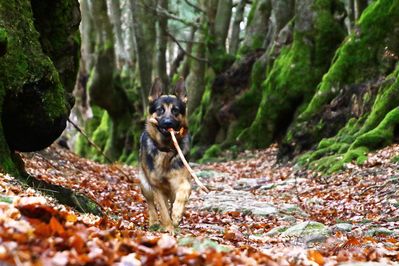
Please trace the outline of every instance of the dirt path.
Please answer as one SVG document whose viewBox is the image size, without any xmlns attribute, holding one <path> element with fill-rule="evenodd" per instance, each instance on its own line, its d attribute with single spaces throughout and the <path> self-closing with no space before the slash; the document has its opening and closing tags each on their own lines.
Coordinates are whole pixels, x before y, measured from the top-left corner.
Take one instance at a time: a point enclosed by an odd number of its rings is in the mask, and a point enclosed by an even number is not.
<svg viewBox="0 0 399 266">
<path fill-rule="evenodd" d="M 208 184 L 213 190 L 210 194 L 203 194 L 195 186 L 179 231 L 174 238 L 158 232 L 148 232 L 145 204 L 136 183 L 127 182 L 116 166 L 102 165 L 80 158 L 65 150 L 53 147 L 39 153 L 23 154 L 28 172 L 48 181 L 82 191 L 100 203 L 106 211 L 107 218 L 100 218 L 90 215 L 82 215 L 41 196 L 34 189 L 25 190 L 14 183 L 12 177 L 0 176 L 3 195 L 9 202 L 2 203 L 3 210 L 16 208 L 20 213 L 18 217 L 9 216 L 9 221 L 30 223 L 34 237 L 41 239 L 42 249 L 34 250 L 30 248 L 33 240 L 29 237 L 21 242 L 12 235 L 0 235 L 4 241 L 0 245 L 0 260 L 16 263 L 16 258 L 22 261 L 54 261 L 61 265 L 66 261 L 75 261 L 77 265 L 89 262 L 110 264 L 135 259 L 137 264 L 132 265 L 163 263 L 201 265 L 205 263 L 220 265 L 242 264 L 247 265 L 332 265 L 353 261 L 378 261 L 383 265 L 398 259 L 399 219 L 397 187 L 397 164 L 390 162 L 399 151 L 399 146 L 392 146 L 373 154 L 365 166 L 348 165 L 345 172 L 327 178 L 288 164 L 276 165 L 276 146 L 265 150 L 240 154 L 239 160 L 195 166 L 196 171 L 204 183 Z M 48 211 L 60 223 L 58 228 L 53 219 L 40 220 L 40 224 L 53 224 L 50 231 L 44 234 L 35 224 L 37 217 L 30 217 L 28 213 L 34 208 L 47 206 L 56 212 Z M 9 250 L 11 245 L 17 245 L 16 255 L 1 257 L 2 248 Z M 129 175 L 137 176 L 137 168 L 121 166 Z M 77 244 L 73 240 L 77 231 L 83 243 Z M 53 243 L 61 238 L 67 244 L 60 246 Z M 9 230 L 7 223 L 2 223 L 3 230 Z M 77 218 L 68 221 L 69 216 Z"/>
</svg>

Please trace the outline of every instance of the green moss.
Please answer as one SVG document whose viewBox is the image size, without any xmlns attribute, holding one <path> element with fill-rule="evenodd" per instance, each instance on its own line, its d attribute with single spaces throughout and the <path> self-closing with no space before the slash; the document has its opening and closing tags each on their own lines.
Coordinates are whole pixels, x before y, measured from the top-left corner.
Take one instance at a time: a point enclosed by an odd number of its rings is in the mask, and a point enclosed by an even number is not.
<svg viewBox="0 0 399 266">
<path fill-rule="evenodd" d="M 94 132 L 100 124 L 103 116 L 105 112 L 101 109 L 99 107 L 93 106 L 92 109 L 93 113 L 93 117 L 89 120 L 85 122 L 85 126 L 84 130 L 88 137 L 91 139 Z M 93 149 L 90 145 L 86 137 L 81 134 L 79 134 L 77 138 L 77 140 L 73 149 L 79 155 L 88 158 L 93 158 L 91 157 L 97 154 L 97 152 L 93 154 Z"/>
<path fill-rule="evenodd" d="M 99 125 L 95 130 L 93 133 L 92 138 L 93 142 L 100 148 L 104 151 L 108 148 L 110 144 L 111 124 L 110 118 L 107 112 L 105 111 L 102 116 L 101 121 Z M 103 162 L 101 163 L 107 162 L 105 158 L 92 146 L 91 150 L 91 154 L 95 156 L 91 157 L 96 161 Z"/>
<path fill-rule="evenodd" d="M 239 137 L 240 140 L 245 141 L 249 147 L 258 148 L 265 147 L 271 144 L 277 136 L 283 133 L 286 129 L 295 115 L 298 108 L 301 109 L 303 105 L 310 100 L 323 74 L 327 69 L 333 54 L 337 46 L 343 38 L 344 34 L 342 26 L 337 23 L 333 16 L 331 9 L 332 1 L 316 1 L 313 7 L 314 11 L 316 12 L 313 31 L 301 32 L 298 31 L 294 32 L 294 40 L 291 45 L 282 49 L 278 57 L 270 70 L 267 74 L 267 78 L 263 84 L 263 90 L 262 99 L 256 116 L 250 128 L 242 133 Z M 314 41 L 315 45 L 309 44 Z"/>
<path fill-rule="evenodd" d="M 200 161 L 202 163 L 215 160 L 217 156 L 221 153 L 221 149 L 220 145 L 216 144 L 215 144 L 208 148 L 204 154 L 204 155 Z"/>
<path fill-rule="evenodd" d="M 74 86 L 79 65 L 80 35 L 78 27 L 80 22 L 79 5 L 77 0 L 54 1 L 50 0 L 32 0 L 32 7 L 34 18 L 34 23 L 36 28 L 40 34 L 40 42 L 44 53 L 54 62 L 57 69 L 60 74 L 60 79 L 64 87 L 67 92 L 72 92 Z"/>
<path fill-rule="evenodd" d="M 346 163 L 354 161 L 361 165 L 367 158 L 367 154 L 369 150 L 374 150 L 386 146 L 393 142 L 395 130 L 399 122 L 399 109 L 395 106 L 399 106 L 399 82 L 396 78 L 399 74 L 399 63 L 394 71 L 386 77 L 379 90 L 379 92 L 375 98 L 371 111 L 365 115 L 365 119 L 362 117 L 358 119 L 351 118 L 341 130 L 332 138 L 321 140 L 315 151 L 308 152 L 299 158 L 297 161 L 303 165 L 308 165 L 312 166 L 312 162 L 316 161 L 325 156 L 329 156 L 333 150 L 337 158 L 341 158 L 335 164 L 331 164 L 328 168 L 328 164 L 323 164 L 323 167 L 317 167 L 327 173 L 330 173 L 337 170 L 341 170 L 342 166 Z M 320 165 L 320 161 L 316 164 Z M 338 150 L 336 148 L 340 146 Z"/>
<path fill-rule="evenodd" d="M 0 56 L 2 56 L 6 53 L 7 49 L 7 42 L 8 36 L 6 31 L 4 30 L 6 29 L 0 28 Z"/>
<path fill-rule="evenodd" d="M 250 11 L 247 18 L 247 25 L 250 25 L 252 22 L 258 5 L 259 0 L 254 0 L 252 3 Z"/>
<path fill-rule="evenodd" d="M 389 0 L 379 0 L 373 2 L 363 13 L 358 23 L 359 29 L 350 35 L 335 55 L 335 61 L 319 86 L 318 92 L 312 100 L 306 109 L 300 116 L 300 120 L 307 120 L 320 111 L 323 105 L 332 100 L 333 97 L 337 95 L 339 86 L 343 84 L 354 84 L 366 81 L 373 77 L 386 71 L 386 67 L 379 62 L 379 58 L 383 58 L 384 47 L 387 45 L 387 41 L 393 33 L 391 31 L 395 29 L 395 25 L 399 18 L 399 6 L 395 3 Z"/>
<path fill-rule="evenodd" d="M 229 126 L 226 139 L 223 143 L 223 146 L 227 146 L 236 142 L 238 137 L 244 130 L 250 126 L 251 122 L 254 118 L 261 99 L 259 96 L 262 94 L 262 80 L 264 79 L 266 64 L 262 58 L 259 58 L 254 64 L 251 71 L 250 88 L 242 94 L 237 96 L 237 97 L 232 108 L 242 111 L 235 121 Z"/>
</svg>

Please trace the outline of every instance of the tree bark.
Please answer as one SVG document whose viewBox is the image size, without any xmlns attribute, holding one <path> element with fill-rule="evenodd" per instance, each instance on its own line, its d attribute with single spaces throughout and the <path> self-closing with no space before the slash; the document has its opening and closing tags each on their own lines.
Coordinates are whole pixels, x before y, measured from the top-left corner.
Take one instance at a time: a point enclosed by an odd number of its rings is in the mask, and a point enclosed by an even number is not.
<svg viewBox="0 0 399 266">
<path fill-rule="evenodd" d="M 240 49 L 240 53 L 244 54 L 262 47 L 264 48 L 265 38 L 269 30 L 269 20 L 271 15 L 272 7 L 272 0 L 258 0 L 253 3 L 248 19 L 245 37 L 241 48 Z"/>
<path fill-rule="evenodd" d="M 116 61 L 117 67 L 119 70 L 122 66 L 124 60 L 126 60 L 124 45 L 124 43 L 122 33 L 122 25 L 121 18 L 122 14 L 119 0 L 107 0 L 108 3 L 110 11 L 110 18 L 112 25 L 115 47 Z"/>
<path fill-rule="evenodd" d="M 168 87 L 169 81 L 167 73 L 167 66 L 166 57 L 167 45 L 168 37 L 167 39 L 168 23 L 168 19 L 164 16 L 158 16 L 157 33 L 157 48 L 158 46 L 157 55 L 157 63 L 156 61 L 157 69 L 157 74 L 161 79 L 165 87 Z M 164 10 L 168 10 L 168 0 L 159 0 L 158 5 Z"/>
<path fill-rule="evenodd" d="M 368 0 L 354 0 L 354 10 L 355 18 L 357 21 L 360 17 L 362 13 L 367 6 L 368 4 Z"/>
<path fill-rule="evenodd" d="M 232 54 L 236 54 L 238 50 L 240 42 L 240 34 L 241 30 L 240 25 L 243 20 L 244 17 L 243 17 L 246 4 L 246 0 L 240 0 L 236 8 L 236 10 L 232 27 L 232 32 L 230 37 L 229 48 L 229 53 Z"/>
<path fill-rule="evenodd" d="M 310 164 L 319 170 L 330 172 L 341 169 L 345 163 L 355 160 L 362 162 L 367 158 L 366 154 L 369 149 L 374 149 L 385 145 L 393 140 L 395 126 L 398 124 L 398 97 L 399 89 L 397 79 L 399 71 L 397 65 L 399 50 L 399 43 L 394 32 L 399 31 L 399 3 L 386 0 L 379 0 L 372 3 L 363 14 L 357 25 L 358 29 L 347 38 L 336 53 L 334 61 L 329 70 L 324 76 L 310 102 L 293 122 L 284 143 L 285 153 L 297 154 L 305 149 L 315 147 L 317 151 L 306 154 L 300 159 L 301 163 Z M 384 31 L 378 30 L 382 28 L 386 29 Z"/>
<path fill-rule="evenodd" d="M 154 0 L 149 1 L 141 0 L 130 0 L 132 13 L 133 13 L 133 22 L 135 38 L 136 50 L 139 68 L 141 88 L 141 93 L 143 109 L 143 113 L 145 113 L 148 100 L 147 99 L 152 82 L 152 75 L 153 65 L 152 65 L 154 54 L 154 49 L 156 41 L 156 31 L 155 26 L 156 18 L 154 14 L 155 6 Z"/>
<path fill-rule="evenodd" d="M 124 89 L 120 84 L 120 77 L 115 66 L 115 55 L 113 39 L 112 28 L 107 12 L 106 0 L 99 0 L 92 7 L 92 15 L 96 28 L 96 48 L 95 53 L 96 55 L 94 65 L 89 78 L 88 87 L 91 103 L 105 109 L 111 119 L 110 138 L 110 145 L 105 145 L 105 143 L 96 143 L 100 146 L 105 147 L 105 154 L 113 160 L 117 160 L 124 151 L 127 135 L 130 131 L 130 122 L 132 118 L 132 107 Z M 103 138 L 101 141 L 104 142 Z"/>
<path fill-rule="evenodd" d="M 309 101 L 322 77 L 329 65 L 336 49 L 345 36 L 344 27 L 341 22 L 335 20 L 334 13 L 339 11 L 335 1 L 306 0 L 297 3 L 295 13 L 294 40 L 290 46 L 282 48 L 280 53 L 267 75 L 267 79 L 263 84 L 263 90 L 262 99 L 256 117 L 249 129 L 244 131 L 239 137 L 240 141 L 245 141 L 249 146 L 258 148 L 270 145 L 276 139 L 284 135 L 287 128 L 298 110 Z"/>
<path fill-rule="evenodd" d="M 216 43 L 217 47 L 222 51 L 226 52 L 226 41 L 230 25 L 230 23 L 232 12 L 232 0 L 219 0 L 218 3 L 214 28 L 215 26 L 214 35 L 215 33 Z"/>
<path fill-rule="evenodd" d="M 0 129 L 0 166 L 2 172 L 11 174 L 21 182 L 41 191 L 81 211 L 87 211 L 97 214 L 101 214 L 101 209 L 93 201 L 82 195 L 66 188 L 46 183 L 26 174 L 23 163 L 14 150 L 31 151 L 42 149 L 50 145 L 62 132 L 71 107 L 67 95 L 72 89 L 78 67 L 76 63 L 78 56 L 78 44 L 75 40 L 79 33 L 78 26 L 80 18 L 78 1 L 6 1 L 0 4 L 0 112 L 1 116 Z M 54 24 L 54 28 L 47 27 Z"/>
</svg>

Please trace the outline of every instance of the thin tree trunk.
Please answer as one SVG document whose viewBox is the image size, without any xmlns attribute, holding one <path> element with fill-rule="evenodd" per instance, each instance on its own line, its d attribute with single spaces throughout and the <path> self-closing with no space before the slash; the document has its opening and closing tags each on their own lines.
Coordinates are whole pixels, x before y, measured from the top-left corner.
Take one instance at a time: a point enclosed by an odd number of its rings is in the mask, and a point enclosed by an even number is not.
<svg viewBox="0 0 399 266">
<path fill-rule="evenodd" d="M 349 31 L 350 33 L 353 29 L 355 22 L 355 0 L 348 0 L 348 11 L 349 27 Z"/>
<path fill-rule="evenodd" d="M 357 21 L 360 17 L 363 11 L 367 6 L 368 5 L 368 1 L 366 0 L 355 0 L 355 18 Z"/>
<path fill-rule="evenodd" d="M 215 32 L 216 43 L 217 47 L 225 51 L 226 43 L 226 39 L 228 34 L 230 23 L 232 12 L 232 0 L 219 0 L 216 14 L 215 23 L 214 28 L 215 26 L 214 34 Z"/>
<path fill-rule="evenodd" d="M 167 87 L 169 82 L 169 80 L 167 74 L 166 52 L 167 50 L 167 42 L 168 40 L 167 35 L 168 19 L 164 16 L 158 16 L 157 39 L 158 50 L 157 51 L 157 63 L 156 61 L 157 69 L 157 74 L 161 79 L 165 87 Z M 159 0 L 158 5 L 164 10 L 168 10 L 168 0 Z"/>
<path fill-rule="evenodd" d="M 194 42 L 195 34 L 197 30 L 195 27 L 192 27 L 190 33 L 189 42 L 187 43 L 186 50 L 187 53 L 190 54 L 192 53 Z M 181 77 L 182 75 L 185 79 L 189 74 L 190 70 L 190 61 L 191 59 L 187 56 L 186 55 L 181 72 Z"/>
<path fill-rule="evenodd" d="M 141 88 L 141 93 L 143 109 L 144 113 L 147 105 L 147 99 L 152 81 L 152 72 L 153 68 L 152 64 L 154 55 L 154 48 L 156 41 L 156 34 L 155 25 L 156 19 L 153 14 L 155 6 L 153 1 L 137 0 L 130 0 L 133 17 L 133 23 L 135 36 L 136 50 L 139 68 Z"/>
<path fill-rule="evenodd" d="M 123 58 L 124 52 L 124 44 L 122 34 L 121 10 L 120 5 L 120 1 L 118 0 L 108 0 L 110 11 L 110 16 L 111 22 L 113 26 L 113 30 L 115 42 L 116 60 L 117 66 L 119 70 L 122 64 L 121 59 Z"/>
<path fill-rule="evenodd" d="M 236 10 L 233 23 L 231 37 L 230 35 L 229 52 L 231 54 L 236 54 L 239 47 L 240 39 L 240 31 L 241 33 L 240 25 L 243 20 L 243 16 L 246 3 L 246 0 L 240 0 L 236 8 Z"/>
<path fill-rule="evenodd" d="M 205 85 L 205 79 L 206 63 L 202 61 L 196 60 L 190 57 L 190 72 L 187 78 L 187 87 L 189 100 L 188 101 L 188 114 L 191 115 L 194 111 L 200 104 Z M 210 12 L 207 8 L 208 3 L 204 0 L 201 0 L 201 9 L 209 11 L 201 15 L 200 20 L 200 28 L 196 31 L 195 35 L 195 39 L 196 43 L 192 46 L 192 51 L 195 56 L 199 58 L 206 58 L 206 38 L 207 38 L 205 30 L 207 22 L 209 23 L 209 16 L 214 12 Z"/>
<path fill-rule="evenodd" d="M 92 15 L 95 23 L 97 36 L 96 43 L 96 56 L 94 66 L 90 73 L 91 73 L 88 84 L 88 89 L 90 93 L 90 97 L 91 103 L 96 105 L 106 110 L 111 119 L 111 126 L 110 131 L 111 135 L 110 140 L 111 145 L 107 146 L 105 152 L 110 158 L 115 160 L 119 158 L 123 151 L 127 134 L 129 132 L 132 110 L 125 91 L 116 81 L 119 77 L 119 73 L 116 72 L 115 63 L 114 41 L 112 31 L 112 26 L 107 13 L 107 6 L 105 0 L 97 0 L 95 5 L 92 5 Z"/>
<path fill-rule="evenodd" d="M 242 53 L 246 53 L 263 47 L 265 38 L 269 30 L 269 19 L 271 15 L 272 7 L 271 0 L 260 0 L 253 3 L 251 10 L 252 16 L 248 23 L 246 30 L 246 34 L 240 51 Z"/>
</svg>

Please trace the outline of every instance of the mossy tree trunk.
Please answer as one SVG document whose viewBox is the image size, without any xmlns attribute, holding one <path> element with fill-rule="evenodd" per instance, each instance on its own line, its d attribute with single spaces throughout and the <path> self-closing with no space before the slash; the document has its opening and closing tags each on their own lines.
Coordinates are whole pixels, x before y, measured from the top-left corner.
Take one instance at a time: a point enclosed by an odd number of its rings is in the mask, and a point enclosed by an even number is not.
<svg viewBox="0 0 399 266">
<path fill-rule="evenodd" d="M 0 6 L 0 106 L 1 113 L 0 132 L 0 163 L 1 171 L 12 174 L 22 182 L 54 197 L 60 201 L 82 210 L 97 213 L 101 212 L 97 205 L 92 201 L 85 197 L 68 189 L 47 183 L 30 176 L 25 172 L 22 161 L 14 151 L 34 151 L 46 148 L 58 137 L 64 129 L 73 102 L 71 94 L 76 76 L 78 63 L 79 39 L 78 27 L 80 19 L 79 6 L 78 1 L 72 0 L 56 1 L 1 1 Z"/>
<path fill-rule="evenodd" d="M 344 27 L 342 21 L 338 21 L 334 18 L 335 13 L 343 12 L 342 8 L 337 1 L 308 0 L 297 3 L 295 13 L 293 40 L 292 44 L 283 48 L 271 68 L 267 73 L 267 77 L 263 85 L 262 99 L 255 119 L 251 126 L 240 135 L 240 140 L 245 141 L 248 146 L 257 148 L 269 146 L 275 139 L 284 134 L 295 115 L 312 97 L 316 87 L 327 70 L 336 49 L 345 36 Z"/>
<path fill-rule="evenodd" d="M 379 0 L 374 2 L 364 11 L 353 32 L 345 41 L 337 51 L 334 62 L 324 77 L 312 99 L 293 123 L 284 142 L 285 153 L 296 154 L 317 144 L 316 151 L 305 154 L 300 160 L 303 163 L 308 163 L 319 170 L 331 172 L 340 169 L 347 161 L 356 160 L 360 163 L 364 161 L 368 150 L 381 147 L 393 141 L 397 123 L 398 105 L 398 68 L 399 40 L 397 36 L 399 29 L 399 3 L 386 0 Z"/>
<path fill-rule="evenodd" d="M 187 87 L 189 100 L 188 103 L 188 115 L 192 115 L 199 105 L 200 104 L 205 85 L 205 76 L 207 64 L 206 60 L 199 60 L 192 58 L 187 58 L 186 68 L 189 68 L 190 71 L 187 77 Z M 206 59 L 207 55 L 206 45 L 207 31 L 207 13 L 203 12 L 200 17 L 200 22 L 199 20 L 200 27 L 195 31 L 195 35 L 194 39 L 196 43 L 192 45 L 192 51 L 193 55 L 197 58 Z M 205 0 L 200 1 L 202 10 L 206 10 L 206 4 Z"/>
<path fill-rule="evenodd" d="M 240 0 L 237 5 L 232 26 L 231 35 L 229 41 L 229 53 L 232 54 L 236 54 L 238 50 L 240 42 L 240 34 L 241 30 L 240 25 L 242 22 L 244 18 L 244 12 L 246 4 L 246 0 Z"/>
<path fill-rule="evenodd" d="M 143 112 L 146 113 L 147 99 L 152 82 L 153 61 L 156 41 L 156 23 L 157 19 L 155 15 L 155 9 L 156 5 L 154 0 L 130 0 L 133 16 L 133 21 L 135 42 L 135 46 L 138 62 L 139 73 L 140 77 L 141 93 L 143 108 Z"/>
<path fill-rule="evenodd" d="M 157 70 L 157 74 L 161 79 L 165 87 L 168 87 L 169 81 L 167 73 L 167 63 L 166 59 L 167 43 L 167 39 L 168 21 L 167 17 L 163 16 L 158 16 L 157 21 L 157 58 L 156 62 Z M 159 0 L 158 5 L 164 10 L 168 10 L 168 0 Z"/>
<path fill-rule="evenodd" d="M 91 12 L 96 31 L 96 38 L 95 55 L 93 67 L 90 71 L 90 76 L 87 84 L 91 103 L 100 107 L 108 113 L 103 115 L 107 125 L 102 124 L 98 127 L 102 127 L 109 126 L 108 135 L 100 134 L 98 130 L 93 132 L 93 141 L 99 146 L 104 149 L 105 154 L 112 160 L 117 160 L 123 153 L 127 139 L 130 135 L 133 108 L 121 83 L 120 71 L 115 66 L 116 61 L 115 57 L 114 42 L 112 26 L 107 11 L 106 0 L 96 1 L 96 4 L 92 6 Z M 84 36 L 85 39 L 90 36 Z"/>
<path fill-rule="evenodd" d="M 294 0 L 276 1 L 274 7 L 271 0 L 253 1 L 248 19 L 248 23 L 245 38 L 239 51 L 240 56 L 232 66 L 215 77 L 213 82 L 208 85 L 204 94 L 201 105 L 196 112 L 194 122 L 194 143 L 200 148 L 195 155 L 199 157 L 204 150 L 203 149 L 214 143 L 223 147 L 227 147 L 236 143 L 236 138 L 241 132 L 241 131 L 249 126 L 256 113 L 260 100 L 261 90 L 260 86 L 265 76 L 267 65 L 272 62 L 273 58 L 279 49 L 275 48 L 275 44 L 285 45 L 289 38 L 289 34 L 286 29 L 284 36 L 280 36 L 280 30 L 286 25 L 293 15 Z M 271 20 L 272 15 L 276 18 Z M 211 151 L 216 149 L 212 146 Z"/>
</svg>

